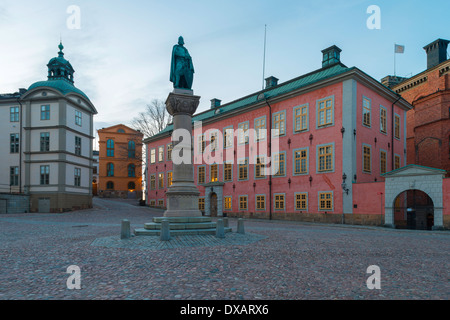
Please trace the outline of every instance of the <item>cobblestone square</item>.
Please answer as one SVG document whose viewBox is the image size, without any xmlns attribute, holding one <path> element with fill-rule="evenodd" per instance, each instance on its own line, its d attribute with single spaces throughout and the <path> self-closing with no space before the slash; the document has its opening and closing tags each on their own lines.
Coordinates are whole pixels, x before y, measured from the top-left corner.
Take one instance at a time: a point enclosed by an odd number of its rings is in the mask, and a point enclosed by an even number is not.
<svg viewBox="0 0 450 320">
<path fill-rule="evenodd" d="M 450 235 L 448 231 L 424 231 L 398 230 L 373 227 L 317 224 L 279 221 L 245 220 L 245 235 L 236 234 L 237 219 L 229 219 L 233 232 L 227 234 L 225 239 L 218 239 L 213 236 L 175 237 L 162 245 L 156 237 L 133 237 L 128 240 L 120 240 L 120 222 L 128 218 L 133 228 L 140 228 L 154 217 L 162 216 L 163 211 L 135 205 L 127 201 L 94 199 L 94 209 L 58 214 L 16 214 L 0 216 L 0 300 L 7 300 L 128 300 L 303 300 L 420 299 L 450 299 L 449 270 Z M 81 290 L 67 289 L 67 268 L 73 265 L 79 266 L 81 273 Z M 366 272 L 370 265 L 379 266 L 381 273 L 381 289 L 368 290 L 366 282 L 371 275 Z"/>
</svg>

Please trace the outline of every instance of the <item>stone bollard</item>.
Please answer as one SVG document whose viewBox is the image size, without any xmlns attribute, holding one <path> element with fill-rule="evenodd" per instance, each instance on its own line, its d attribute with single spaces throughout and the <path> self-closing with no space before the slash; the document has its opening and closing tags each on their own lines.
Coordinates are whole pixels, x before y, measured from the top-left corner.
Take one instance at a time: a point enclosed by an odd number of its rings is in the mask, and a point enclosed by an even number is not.
<svg viewBox="0 0 450 320">
<path fill-rule="evenodd" d="M 216 227 L 216 237 L 219 238 L 225 238 L 224 223 L 225 222 L 221 219 L 220 218 L 217 222 Z"/>
<path fill-rule="evenodd" d="M 122 220 L 121 227 L 121 239 L 130 239 L 131 237 L 130 225 L 130 221 L 128 220 Z"/>
<path fill-rule="evenodd" d="M 238 220 L 237 229 L 237 233 L 244 234 L 245 234 L 244 224 L 244 220 L 241 218 L 239 219 Z"/>
<path fill-rule="evenodd" d="M 168 219 L 163 219 L 161 224 L 161 228 L 160 239 L 162 241 L 169 241 L 170 239 L 170 223 Z"/>
<path fill-rule="evenodd" d="M 229 227 L 229 222 L 227 217 L 224 217 L 223 219 L 224 223 L 224 227 L 227 228 Z"/>
</svg>

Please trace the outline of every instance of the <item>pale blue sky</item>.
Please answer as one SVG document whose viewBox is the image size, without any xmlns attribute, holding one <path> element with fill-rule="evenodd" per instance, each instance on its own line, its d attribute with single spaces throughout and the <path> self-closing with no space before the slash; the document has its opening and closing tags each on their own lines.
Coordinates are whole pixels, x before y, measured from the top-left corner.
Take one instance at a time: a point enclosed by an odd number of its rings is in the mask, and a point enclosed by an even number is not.
<svg viewBox="0 0 450 320">
<path fill-rule="evenodd" d="M 127 0 L 86 0 L 82 1 L 48 0 L 0 0 L 0 38 L 2 42 L 0 53 L 0 93 L 15 92 L 19 88 L 28 88 L 32 83 L 46 79 L 48 61 L 57 55 L 60 35 L 63 41 L 65 56 L 75 68 L 75 85 L 86 93 L 99 111 L 95 119 L 96 129 L 119 123 L 127 124 L 154 98 L 165 100 L 173 87 L 169 80 L 170 59 L 172 48 L 181 34 L 193 59 L 195 70 L 193 89 L 195 94 L 202 96 L 199 112 L 209 108 L 211 98 L 217 98 L 226 103 L 262 89 L 264 26 L 267 23 L 266 77 L 273 75 L 283 82 L 312 71 L 321 67 L 321 50 L 334 44 L 342 48 L 341 61 L 348 66 L 356 66 L 378 80 L 394 71 L 394 43 L 405 45 L 405 53 L 397 56 L 397 75 L 408 76 L 416 74 L 426 69 L 426 54 L 422 47 L 438 38 L 450 39 L 450 32 L 447 14 L 450 10 L 450 1 L 414 1 L 316 0 L 312 1 L 290 0 L 235 0 L 217 1 L 213 0 L 171 1 Z M 378 5 L 381 10 L 381 30 L 369 30 L 365 24 L 370 15 L 365 12 L 370 5 Z M 70 15 L 66 11 L 69 5 L 78 5 L 81 10 L 81 30 L 68 30 L 66 22 Z"/>
</svg>

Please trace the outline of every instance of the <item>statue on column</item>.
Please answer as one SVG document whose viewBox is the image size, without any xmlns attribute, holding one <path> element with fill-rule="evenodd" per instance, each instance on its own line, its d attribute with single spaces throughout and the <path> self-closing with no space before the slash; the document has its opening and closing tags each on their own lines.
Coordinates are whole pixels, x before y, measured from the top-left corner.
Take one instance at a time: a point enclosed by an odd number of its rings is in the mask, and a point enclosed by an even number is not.
<svg viewBox="0 0 450 320">
<path fill-rule="evenodd" d="M 191 56 L 189 54 L 188 50 L 184 46 L 184 39 L 180 35 L 178 42 L 178 44 L 173 47 L 171 63 L 170 81 L 174 83 L 173 84 L 175 89 L 187 89 L 191 90 L 192 88 L 194 69 Z"/>
</svg>

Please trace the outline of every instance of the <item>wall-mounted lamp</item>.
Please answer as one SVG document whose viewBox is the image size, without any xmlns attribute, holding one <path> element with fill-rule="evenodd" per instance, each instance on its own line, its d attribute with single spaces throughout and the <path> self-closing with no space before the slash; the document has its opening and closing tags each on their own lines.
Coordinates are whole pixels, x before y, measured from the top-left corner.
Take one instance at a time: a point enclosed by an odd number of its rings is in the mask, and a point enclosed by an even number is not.
<svg viewBox="0 0 450 320">
<path fill-rule="evenodd" d="M 344 192 L 348 195 L 349 190 L 346 185 L 346 181 L 347 177 L 345 173 L 344 173 L 342 177 L 343 182 L 342 182 L 341 186 Z"/>
<path fill-rule="evenodd" d="M 290 188 L 291 183 L 291 179 L 289 177 L 288 181 L 289 187 Z"/>
<path fill-rule="evenodd" d="M 343 126 L 341 129 L 342 139 L 344 137 L 345 129 Z"/>
<path fill-rule="evenodd" d="M 311 186 L 313 179 L 313 178 L 311 175 L 309 178 L 310 186 Z"/>
</svg>

